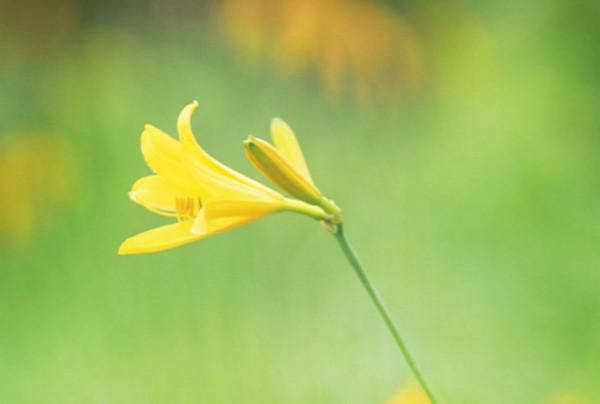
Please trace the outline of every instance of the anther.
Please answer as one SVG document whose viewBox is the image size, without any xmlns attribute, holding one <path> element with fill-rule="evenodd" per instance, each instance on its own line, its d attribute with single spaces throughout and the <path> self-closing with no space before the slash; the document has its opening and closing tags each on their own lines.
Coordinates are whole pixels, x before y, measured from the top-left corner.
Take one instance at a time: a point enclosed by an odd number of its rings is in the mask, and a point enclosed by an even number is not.
<svg viewBox="0 0 600 404">
<path fill-rule="evenodd" d="M 189 220 L 195 218 L 202 207 L 202 202 L 200 198 L 188 197 L 176 197 L 175 202 L 176 216 L 178 221 L 184 221 Z"/>
</svg>

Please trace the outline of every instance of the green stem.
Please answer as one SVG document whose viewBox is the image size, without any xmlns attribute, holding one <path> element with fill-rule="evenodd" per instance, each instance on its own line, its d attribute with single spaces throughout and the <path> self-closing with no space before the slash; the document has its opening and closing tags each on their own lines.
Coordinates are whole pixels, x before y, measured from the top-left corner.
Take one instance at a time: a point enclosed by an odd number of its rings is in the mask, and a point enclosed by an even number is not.
<svg viewBox="0 0 600 404">
<path fill-rule="evenodd" d="M 285 198 L 283 202 L 283 210 L 290 211 L 306 215 L 318 220 L 326 220 L 328 216 L 324 210 L 317 206 L 306 203 L 298 200 Z"/>
<path fill-rule="evenodd" d="M 432 392 L 418 368 L 416 364 L 398 331 L 396 326 L 389 314 L 377 292 L 372 284 L 359 259 L 344 234 L 342 225 L 338 225 L 333 232 L 341 247 L 344 253 L 375 305 L 392 335 L 407 363 L 418 382 L 430 400 L 432 404 L 437 404 Z"/>
</svg>

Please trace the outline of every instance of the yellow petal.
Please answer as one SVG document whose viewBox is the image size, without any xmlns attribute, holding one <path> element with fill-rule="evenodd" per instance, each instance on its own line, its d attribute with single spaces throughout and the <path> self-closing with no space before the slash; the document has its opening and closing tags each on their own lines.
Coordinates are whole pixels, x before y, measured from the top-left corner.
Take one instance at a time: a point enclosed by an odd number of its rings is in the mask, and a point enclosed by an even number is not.
<svg viewBox="0 0 600 404">
<path fill-rule="evenodd" d="M 166 179 L 177 187 L 185 190 L 188 195 L 200 196 L 201 189 L 200 189 L 197 178 L 194 177 L 192 168 L 184 157 L 184 154 L 178 142 L 157 128 L 150 125 L 146 125 L 141 137 L 141 142 L 142 152 L 148 165 L 153 171 Z"/>
<path fill-rule="evenodd" d="M 249 197 L 264 198 L 268 195 L 251 187 L 214 172 L 198 161 L 190 157 L 188 153 L 184 153 L 181 144 L 160 130 L 150 125 L 146 125 L 141 141 L 143 154 L 148 164 L 154 171 L 176 187 L 185 191 L 188 196 L 208 198 L 216 195 L 234 197 L 238 195 Z"/>
<path fill-rule="evenodd" d="M 217 218 L 209 221 L 209 232 L 211 235 L 219 233 L 230 229 L 237 226 L 245 224 L 257 219 L 258 217 L 241 216 L 237 217 L 231 217 Z"/>
<path fill-rule="evenodd" d="M 261 139 L 250 137 L 244 143 L 245 151 L 248 158 L 255 167 L 259 171 L 275 184 L 290 194 L 308 203 L 318 204 L 323 199 L 319 190 L 300 172 L 281 153 L 281 152 L 270 144 Z"/>
<path fill-rule="evenodd" d="M 201 235 L 213 235 L 230 229 L 257 219 L 258 217 L 245 216 L 227 217 L 221 217 L 207 220 L 203 211 L 195 219 L 191 229 L 192 232 Z"/>
<path fill-rule="evenodd" d="M 271 135 L 275 146 L 288 161 L 304 176 L 306 180 L 312 184 L 314 184 L 298 141 L 293 131 L 286 122 L 279 118 L 274 118 L 271 122 Z"/>
<path fill-rule="evenodd" d="M 179 140 L 184 149 L 195 156 L 200 161 L 207 166 L 225 176 L 229 176 L 228 171 L 223 169 L 222 165 L 203 150 L 196 140 L 191 127 L 191 118 L 193 113 L 199 106 L 197 101 L 195 101 L 183 108 L 178 117 L 177 123 L 177 127 L 179 135 Z"/>
<path fill-rule="evenodd" d="M 277 211 L 282 210 L 285 206 L 282 202 L 265 200 L 215 200 L 209 202 L 205 208 L 206 215 L 208 219 L 209 227 L 211 222 L 217 219 L 225 217 L 236 217 L 240 216 L 258 218 Z"/>
<path fill-rule="evenodd" d="M 280 197 L 275 191 L 249 178 L 226 166 L 208 154 L 199 144 L 194 136 L 191 124 L 192 113 L 198 108 L 198 104 L 195 100 L 194 102 L 184 107 L 178 117 L 177 124 L 180 142 L 183 148 L 202 164 L 212 171 L 229 179 L 243 184 L 269 196 L 274 197 Z"/>
<path fill-rule="evenodd" d="M 135 202 L 155 213 L 166 216 L 173 217 L 177 217 L 175 200 L 179 197 L 185 197 L 185 192 L 174 186 L 163 177 L 153 175 L 144 177 L 135 182 L 129 194 L 130 198 Z"/>
<path fill-rule="evenodd" d="M 194 220 L 189 220 L 168 225 L 152 229 L 127 239 L 121 245 L 119 249 L 119 255 L 124 255 L 148 253 L 158 252 L 173 248 L 198 240 L 223 232 L 256 219 L 256 217 L 224 217 L 209 221 L 207 231 L 197 234 L 191 232 Z"/>
<path fill-rule="evenodd" d="M 192 224 L 192 220 L 181 222 L 160 227 L 138 234 L 124 241 L 119 248 L 119 255 L 124 255 L 157 252 L 177 247 L 182 245 L 202 238 L 206 236 L 194 234 L 190 231 Z"/>
</svg>

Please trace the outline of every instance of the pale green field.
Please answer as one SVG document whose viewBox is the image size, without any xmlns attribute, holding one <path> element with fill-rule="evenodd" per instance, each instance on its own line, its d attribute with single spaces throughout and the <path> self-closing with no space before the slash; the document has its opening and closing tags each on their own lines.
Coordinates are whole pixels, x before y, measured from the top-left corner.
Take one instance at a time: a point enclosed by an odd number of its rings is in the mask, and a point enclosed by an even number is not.
<svg viewBox="0 0 600 404">
<path fill-rule="evenodd" d="M 134 28 L 122 40 L 109 30 L 91 27 L 63 51 L 27 67 L 2 66 L 1 131 L 26 124 L 63 135 L 74 145 L 78 181 L 69 210 L 38 226 L 36 239 L 28 247 L 0 249 L 0 403 L 258 403 L 383 403 L 411 378 L 392 340 L 333 239 L 314 220 L 288 214 L 277 215 L 185 247 L 155 255 L 117 257 L 118 243 L 132 234 L 166 222 L 128 201 L 127 193 L 134 180 L 148 173 L 138 146 L 142 126 L 149 122 L 175 135 L 175 119 L 181 107 L 196 98 L 202 106 L 193 119 L 196 135 L 213 156 L 256 179 L 261 178 L 244 158 L 241 141 L 249 134 L 266 137 L 271 117 L 282 116 L 293 126 L 301 141 L 314 177 L 322 190 L 342 207 L 349 235 L 433 388 L 448 403 L 543 403 L 558 391 L 576 392 L 596 403 L 600 373 L 600 199 L 597 60 L 572 45 L 587 37 L 585 28 L 556 28 L 548 17 L 526 34 L 531 22 L 511 15 L 492 24 L 496 69 L 484 86 L 456 73 L 438 74 L 423 98 L 366 106 L 350 101 L 335 104 L 321 94 L 316 82 L 285 80 L 265 68 L 249 68 L 209 39 L 196 42 L 183 32 L 163 37 Z M 479 57 L 459 52 L 461 44 L 452 44 L 456 57 L 436 66 L 473 66 Z"/>
</svg>

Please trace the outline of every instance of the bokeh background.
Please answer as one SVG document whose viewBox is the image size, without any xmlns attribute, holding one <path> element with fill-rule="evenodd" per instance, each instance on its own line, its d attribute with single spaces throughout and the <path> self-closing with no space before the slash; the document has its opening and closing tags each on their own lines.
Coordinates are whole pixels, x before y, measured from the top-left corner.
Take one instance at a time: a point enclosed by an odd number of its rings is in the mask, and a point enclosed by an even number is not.
<svg viewBox="0 0 600 404">
<path fill-rule="evenodd" d="M 196 98 L 202 106 L 193 119 L 196 132 L 205 148 L 228 165 L 259 178 L 242 153 L 241 140 L 249 134 L 267 137 L 271 117 L 283 116 L 298 133 L 314 176 L 323 191 L 343 208 L 348 232 L 435 391 L 448 403 L 600 403 L 600 140 L 600 3 L 593 1 L 494 1 L 228 0 L 224 1 L 152 0 L 147 2 L 63 0 L 0 1 L 0 403 L 384 403 L 412 380 L 392 340 L 332 238 L 313 221 L 295 215 L 276 215 L 204 241 L 159 254 L 118 258 L 117 247 L 128 236 L 166 222 L 128 201 L 127 192 L 135 179 L 149 172 L 138 148 L 142 126 L 149 122 L 173 134 L 179 109 Z"/>
</svg>

